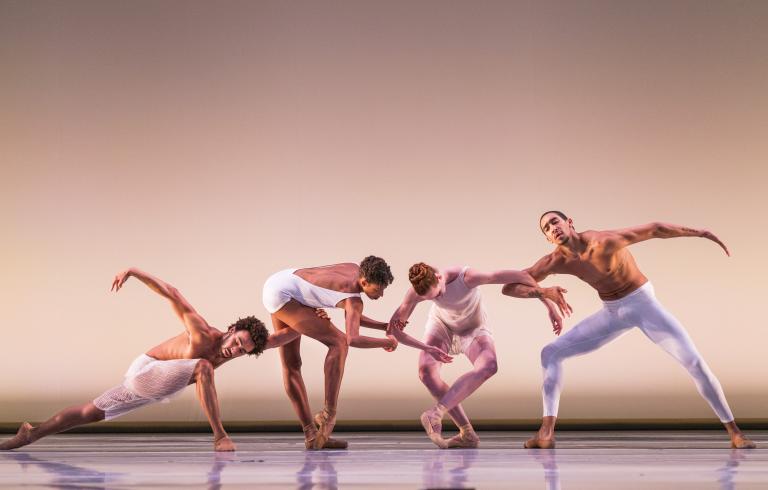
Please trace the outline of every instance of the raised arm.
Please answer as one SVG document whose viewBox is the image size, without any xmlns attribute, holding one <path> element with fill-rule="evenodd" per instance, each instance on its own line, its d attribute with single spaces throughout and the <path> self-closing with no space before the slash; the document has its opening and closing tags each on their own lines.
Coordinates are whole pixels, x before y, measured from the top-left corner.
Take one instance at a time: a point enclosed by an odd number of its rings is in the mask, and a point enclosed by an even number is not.
<svg viewBox="0 0 768 490">
<path fill-rule="evenodd" d="M 704 229 L 697 229 L 674 224 L 657 222 L 647 224 L 628 228 L 604 232 L 608 235 L 607 244 L 619 248 L 625 247 L 635 243 L 655 238 L 660 238 L 697 237 L 709 239 L 719 245 L 729 257 L 730 253 L 726 246 L 719 238 L 709 231 Z"/>
<path fill-rule="evenodd" d="M 345 311 L 345 325 L 347 344 L 352 347 L 361 348 L 382 348 L 389 351 L 394 350 L 397 346 L 397 341 L 393 336 L 389 335 L 385 338 L 381 339 L 365 336 L 359 334 L 362 316 L 363 306 L 362 300 L 353 296 L 343 301 L 343 308 Z"/>
<path fill-rule="evenodd" d="M 169 300 L 174 311 L 182 321 L 190 334 L 196 334 L 209 328 L 206 321 L 200 316 L 192 306 L 175 287 L 164 281 L 136 268 L 130 268 L 117 274 L 113 281 L 111 290 L 116 292 L 120 290 L 129 277 L 134 277 L 142 282 L 155 292 Z"/>
</svg>

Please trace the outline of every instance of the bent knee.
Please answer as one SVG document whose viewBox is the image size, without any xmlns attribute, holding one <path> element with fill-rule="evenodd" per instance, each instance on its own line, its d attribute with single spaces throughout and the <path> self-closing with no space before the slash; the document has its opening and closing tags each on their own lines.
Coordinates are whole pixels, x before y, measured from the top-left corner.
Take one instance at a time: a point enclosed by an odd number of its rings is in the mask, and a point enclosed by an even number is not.
<svg viewBox="0 0 768 490">
<path fill-rule="evenodd" d="M 494 375 L 498 372 L 498 364 L 496 359 L 489 361 L 479 368 L 479 373 L 484 379 L 488 379 Z"/>
<path fill-rule="evenodd" d="M 558 349 L 554 345 L 550 344 L 542 348 L 541 355 L 541 365 L 544 367 L 554 362 L 556 362 Z"/>
<path fill-rule="evenodd" d="M 428 366 L 419 366 L 418 375 L 421 382 L 426 384 L 436 378 L 436 375 L 433 368 Z"/>
</svg>

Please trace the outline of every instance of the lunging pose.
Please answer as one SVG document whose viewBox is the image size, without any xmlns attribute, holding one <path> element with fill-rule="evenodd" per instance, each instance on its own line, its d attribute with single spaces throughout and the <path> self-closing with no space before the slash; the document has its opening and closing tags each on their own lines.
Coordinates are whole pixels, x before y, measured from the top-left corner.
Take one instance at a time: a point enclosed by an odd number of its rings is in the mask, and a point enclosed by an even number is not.
<svg viewBox="0 0 768 490">
<path fill-rule="evenodd" d="M 381 348 L 390 351 L 397 347 L 397 342 L 391 334 L 384 338 L 375 338 L 359 335 L 360 326 L 382 330 L 386 330 L 388 324 L 372 320 L 362 315 L 363 303 L 360 296 L 361 292 L 372 299 L 381 298 L 384 290 L 393 280 L 390 268 L 383 259 L 369 255 L 359 264 L 345 263 L 319 267 L 283 270 L 269 277 L 263 288 L 263 302 L 269 312 L 276 332 L 280 332 L 289 328 L 320 341 L 329 348 L 325 361 L 325 407 L 312 418 L 301 372 L 300 337 L 280 348 L 285 388 L 302 425 L 305 436 L 305 446 L 309 449 L 346 448 L 347 442 L 330 438 L 336 421 L 337 403 L 348 347 L 369 348 Z M 335 307 L 344 309 L 346 334 L 342 334 L 329 320 L 318 315 L 315 308 Z"/>
<path fill-rule="evenodd" d="M 548 211 L 540 217 L 539 225 L 547 240 L 556 245 L 555 250 L 542 258 L 526 271 L 537 282 L 552 274 L 573 274 L 595 288 L 604 304 L 601 310 L 583 320 L 555 341 L 544 347 L 541 356 L 544 377 L 543 386 L 543 421 L 537 435 L 524 443 L 527 448 L 552 448 L 555 444 L 554 430 L 562 384 L 562 362 L 568 358 L 592 352 L 635 327 L 639 328 L 648 338 L 672 356 L 689 372 L 699 391 L 725 426 L 734 448 L 755 448 L 754 444 L 738 428 L 719 383 L 697 350 L 685 329 L 656 299 L 653 287 L 637 266 L 627 246 L 653 238 L 702 237 L 715 242 L 729 255 L 727 247 L 712 232 L 664 223 L 655 223 L 618 230 L 576 232 L 572 219 L 559 211 Z M 520 297 L 526 293 L 519 284 L 508 284 L 503 289 L 503 294 Z"/>
<path fill-rule="evenodd" d="M 541 298 L 549 310 L 554 329 L 558 334 L 562 322 L 551 301 L 556 302 L 564 314 L 570 313 L 563 295 L 566 291 L 560 287 L 540 288 L 526 274 L 512 270 L 504 270 L 487 273 L 466 267 L 452 267 L 437 269 L 424 263 L 417 263 L 410 268 L 408 277 L 413 287 L 408 290 L 402 303 L 390 320 L 390 332 L 402 343 L 422 350 L 419 360 L 419 377 L 438 403 L 421 415 L 421 422 L 431 440 L 440 448 L 473 448 L 478 446 L 479 439 L 460 403 L 498 371 L 495 347 L 479 291 L 476 287 L 486 284 L 524 283 L 530 285 L 525 296 Z M 423 343 L 406 334 L 403 329 L 418 302 L 432 300 Z M 453 360 L 446 352 L 454 355 L 465 354 L 474 368 L 460 377 L 450 387 L 440 376 L 441 364 Z M 446 411 L 460 429 L 459 434 L 447 440 L 442 437 L 442 420 Z"/>
<path fill-rule="evenodd" d="M 258 356 L 264 349 L 277 347 L 300 336 L 294 330 L 284 329 L 271 336 L 261 321 L 251 316 L 234 323 L 224 332 L 209 325 L 175 287 L 136 268 L 131 268 L 115 276 L 111 290 L 118 291 L 129 277 L 135 277 L 157 293 L 169 300 L 185 327 L 185 331 L 163 342 L 136 358 L 130 366 L 122 383 L 108 390 L 92 401 L 64 409 L 36 427 L 24 422 L 15 437 L 0 444 L 0 449 L 7 450 L 27 445 L 43 437 L 82 425 L 103 420 L 111 420 L 148 404 L 166 399 L 195 382 L 199 399 L 213 431 L 215 451 L 233 451 L 236 447 L 225 431 L 221 421 L 219 406 L 214 380 L 214 369 L 231 360 L 245 354 Z"/>
</svg>

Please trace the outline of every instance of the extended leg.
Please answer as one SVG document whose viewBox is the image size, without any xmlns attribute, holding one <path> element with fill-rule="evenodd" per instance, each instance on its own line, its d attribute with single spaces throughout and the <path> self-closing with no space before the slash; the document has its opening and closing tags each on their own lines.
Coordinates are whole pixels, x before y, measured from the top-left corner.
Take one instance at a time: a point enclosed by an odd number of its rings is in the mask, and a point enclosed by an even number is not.
<svg viewBox="0 0 768 490">
<path fill-rule="evenodd" d="M 234 451 L 236 448 L 224 429 L 221 419 L 219 403 L 214 381 L 214 369 L 212 365 L 209 361 L 202 359 L 196 364 L 193 377 L 196 384 L 196 392 L 204 412 L 212 428 L 214 437 L 214 447 L 216 451 Z"/>
<path fill-rule="evenodd" d="M 7 440 L 0 444 L 0 450 L 6 450 L 13 449 L 27 445 L 43 437 L 61 432 L 78 426 L 103 420 L 105 416 L 104 412 L 94 406 L 92 402 L 69 407 L 59 412 L 35 428 L 27 422 L 23 423 L 14 437 Z"/>
<path fill-rule="evenodd" d="M 667 311 L 663 307 L 657 300 L 647 305 L 642 314 L 640 328 L 651 340 L 662 348 L 681 364 L 690 374 L 700 394 L 708 403 L 728 431 L 733 448 L 753 448 L 757 446 L 743 434 L 736 424 L 732 413 L 719 382 L 699 353 L 689 335 L 677 319 Z"/>
</svg>

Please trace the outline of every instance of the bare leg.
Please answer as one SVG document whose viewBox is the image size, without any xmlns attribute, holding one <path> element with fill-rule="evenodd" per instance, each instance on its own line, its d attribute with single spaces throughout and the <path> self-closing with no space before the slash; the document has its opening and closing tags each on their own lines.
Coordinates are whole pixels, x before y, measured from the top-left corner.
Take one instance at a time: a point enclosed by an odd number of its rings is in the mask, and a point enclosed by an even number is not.
<svg viewBox="0 0 768 490">
<path fill-rule="evenodd" d="M 291 402 L 304 431 L 307 448 L 311 448 L 317 435 L 317 431 L 312 418 L 306 389 L 301 372 L 302 362 L 300 353 L 301 337 L 279 348 L 283 371 L 284 388 Z M 272 314 L 272 321 L 275 332 L 290 327 Z"/>
<path fill-rule="evenodd" d="M 237 448 L 227 434 L 222 424 L 218 399 L 214 381 L 214 369 L 212 365 L 209 361 L 202 359 L 197 364 L 195 368 L 193 378 L 196 384 L 196 392 L 204 412 L 209 421 L 213 431 L 214 441 L 214 447 L 216 451 L 233 451 Z"/>
<path fill-rule="evenodd" d="M 0 446 L 0 450 L 7 450 L 21 447 L 36 441 L 43 437 L 61 432 L 78 426 L 103 420 L 105 416 L 104 412 L 94 406 L 92 402 L 85 403 L 85 404 L 69 407 L 59 412 L 35 428 L 27 422 L 23 423 L 14 437 L 3 442 Z"/>
<path fill-rule="evenodd" d="M 421 352 L 419 359 L 419 378 L 436 401 L 441 399 L 451 387 L 440 377 L 440 369 L 442 364 L 426 353 Z M 446 442 L 442 437 L 442 415 L 432 416 L 422 414 L 422 422 L 429 437 L 437 446 L 443 448 L 447 447 Z M 455 424 L 461 429 L 471 428 L 471 424 L 462 406 L 458 404 L 447 411 Z M 432 345 L 447 351 L 450 347 L 447 342 L 438 335 L 429 335 L 425 341 L 426 345 Z"/>
<path fill-rule="evenodd" d="M 338 398 L 348 349 L 346 339 L 342 333 L 332 325 L 330 321 L 318 317 L 313 309 L 292 300 L 272 316 L 272 317 L 302 334 L 313 338 L 325 344 L 328 348 L 324 369 L 325 373 L 325 406 L 322 412 L 318 413 L 314 420 L 319 424 L 319 432 L 314 441 L 313 448 L 318 449 L 326 447 L 335 423 Z M 292 381 L 300 384 L 295 386 L 286 386 L 289 395 L 292 401 L 306 432 L 309 424 L 312 424 L 312 417 L 306 422 L 305 418 L 309 413 L 308 402 L 306 402 L 306 390 L 303 386 L 299 370 L 293 369 L 288 373 L 292 375 Z M 295 341 L 280 349 L 284 353 L 284 370 L 286 359 L 290 360 L 287 354 L 292 351 L 287 347 L 292 346 Z"/>
<path fill-rule="evenodd" d="M 450 388 L 440 399 L 438 403 L 448 409 L 450 409 L 457 405 L 465 399 L 498 371 L 495 347 L 491 336 L 479 336 L 472 343 L 468 349 L 467 356 L 473 364 L 473 369 L 459 377 Z"/>
</svg>

